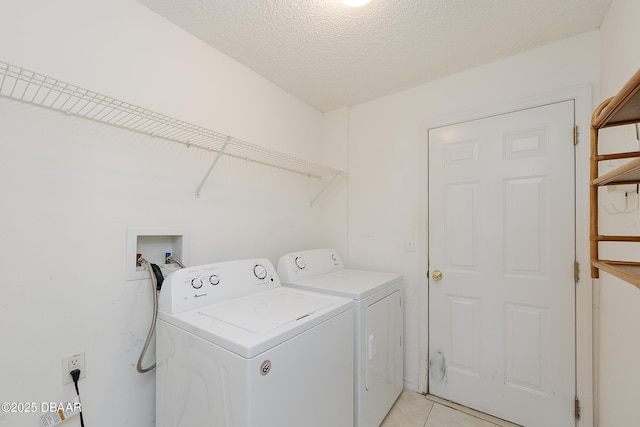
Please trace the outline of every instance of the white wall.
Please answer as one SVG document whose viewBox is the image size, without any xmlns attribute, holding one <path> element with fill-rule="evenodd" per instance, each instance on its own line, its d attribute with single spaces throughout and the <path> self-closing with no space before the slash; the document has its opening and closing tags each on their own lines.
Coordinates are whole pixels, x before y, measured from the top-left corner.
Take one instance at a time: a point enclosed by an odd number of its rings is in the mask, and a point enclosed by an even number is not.
<svg viewBox="0 0 640 427">
<path fill-rule="evenodd" d="M 605 427 L 637 425 L 640 418 L 640 408 L 636 399 L 640 392 L 640 342 L 637 338 L 640 334 L 640 291 L 633 286 L 601 272 L 600 287 L 600 355 L 599 372 L 600 426 Z M 640 67 L 640 11 L 640 2 L 633 0 L 614 0 L 601 27 L 601 96 L 597 103 L 614 95 Z M 625 215 L 611 215 L 601 209 L 599 214 L 601 234 L 640 234 L 640 217 L 638 212 Z M 618 151 L 638 148 L 633 127 L 629 126 L 602 133 L 602 146 L 603 150 Z M 601 257 L 622 256 L 636 261 L 640 253 L 635 245 L 622 247 L 621 254 L 618 249 L 619 243 L 616 247 L 601 245 Z M 608 194 L 605 190 L 601 199 L 601 206 L 614 204 L 621 209 L 624 203 L 624 194 Z M 632 205 L 637 204 L 637 196 L 630 196 Z M 610 251 L 619 252 L 614 255 Z"/>
<path fill-rule="evenodd" d="M 426 259 L 426 124 L 448 116 L 473 112 L 477 113 L 515 104 L 549 93 L 581 85 L 591 85 L 595 90 L 599 77 L 598 32 L 590 32 L 567 40 L 464 72 L 390 96 L 350 108 L 349 128 L 349 172 L 348 237 L 350 266 L 403 273 L 406 293 L 405 338 L 405 385 L 416 390 L 421 382 L 420 372 L 426 358 L 425 346 L 420 344 L 426 337 L 427 324 Z M 416 237 L 416 252 L 405 252 L 405 240 Z M 591 112 L 584 110 L 580 119 L 583 124 Z M 586 161 L 577 167 L 584 171 L 587 167 Z M 583 127 L 583 135 L 588 135 L 587 129 Z"/>
<path fill-rule="evenodd" d="M 323 184 L 324 190 L 318 200 L 322 210 L 322 219 L 324 223 L 325 241 L 325 246 L 335 248 L 341 255 L 346 264 L 348 260 L 348 249 L 346 212 L 348 203 L 348 179 L 339 177 L 334 180 L 328 179 Z M 322 137 L 323 154 L 322 158 L 325 165 L 344 171 L 348 170 L 348 138 L 349 108 L 341 108 L 336 110 L 323 114 Z"/>
<path fill-rule="evenodd" d="M 134 368 L 150 323 L 151 297 L 148 280 L 126 282 L 124 276 L 127 227 L 170 227 L 187 229 L 191 235 L 190 264 L 264 256 L 275 263 L 281 254 L 309 247 L 344 245 L 345 231 L 333 236 L 322 229 L 328 223 L 321 216 L 327 202 L 344 206 L 345 184 L 338 188 L 342 196 L 334 203 L 327 195 L 313 209 L 308 204 L 323 182 L 276 169 L 223 157 L 207 182 L 198 200 L 193 194 L 215 154 L 136 134 L 0 97 L 0 256 L 3 268 L 0 290 L 0 402 L 65 402 L 74 396 L 73 384 L 61 385 L 61 356 L 86 351 L 87 376 L 80 383 L 87 426 L 154 426 L 155 374 L 139 375 Z M 75 0 L 5 2 L 0 18 L 0 59 L 261 145 L 322 163 L 323 115 L 242 66 L 175 27 L 132 0 L 93 1 Z M 0 413 L 0 426 L 15 427 L 38 425 L 39 414 Z M 343 209 L 339 223 L 345 224 Z"/>
</svg>

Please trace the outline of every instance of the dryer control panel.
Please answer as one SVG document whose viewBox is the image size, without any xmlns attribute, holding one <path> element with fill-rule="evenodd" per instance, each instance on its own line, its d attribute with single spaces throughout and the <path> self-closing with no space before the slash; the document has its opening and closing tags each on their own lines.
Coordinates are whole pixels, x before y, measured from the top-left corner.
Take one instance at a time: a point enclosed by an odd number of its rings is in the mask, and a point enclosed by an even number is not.
<svg viewBox="0 0 640 427">
<path fill-rule="evenodd" d="M 275 270 L 271 262 L 265 259 L 249 259 L 208 264 L 186 268 L 176 271 L 165 278 L 158 302 L 158 310 L 172 314 L 195 309 L 232 299 L 254 294 L 262 290 L 274 289 L 281 285 Z"/>
<path fill-rule="evenodd" d="M 338 253 L 333 249 L 316 249 L 297 252 L 288 254 L 281 257 L 278 263 L 278 274 L 281 280 L 285 281 L 293 281 L 344 269 L 345 267 Z"/>
</svg>

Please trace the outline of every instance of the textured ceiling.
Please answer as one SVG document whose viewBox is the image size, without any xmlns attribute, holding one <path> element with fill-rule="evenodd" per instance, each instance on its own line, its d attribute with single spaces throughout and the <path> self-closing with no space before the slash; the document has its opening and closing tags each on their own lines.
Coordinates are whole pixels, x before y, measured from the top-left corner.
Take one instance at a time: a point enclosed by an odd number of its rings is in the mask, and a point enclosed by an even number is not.
<svg viewBox="0 0 640 427">
<path fill-rule="evenodd" d="M 320 111 L 327 111 L 364 102 L 581 33 L 598 29 L 612 0 L 374 0 L 360 8 L 349 8 L 337 0 L 137 0 L 150 9 L 261 75 Z"/>
</svg>

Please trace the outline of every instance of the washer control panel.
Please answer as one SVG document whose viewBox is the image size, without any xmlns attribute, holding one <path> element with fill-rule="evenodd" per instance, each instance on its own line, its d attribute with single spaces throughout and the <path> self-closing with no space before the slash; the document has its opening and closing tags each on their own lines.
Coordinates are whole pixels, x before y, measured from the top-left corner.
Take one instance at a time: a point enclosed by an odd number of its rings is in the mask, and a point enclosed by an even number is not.
<svg viewBox="0 0 640 427">
<path fill-rule="evenodd" d="M 345 268 L 339 255 L 334 249 L 316 249 L 288 254 L 281 257 L 278 263 L 278 274 L 281 280 L 286 281 L 293 281 L 309 277 L 344 269 Z"/>
<path fill-rule="evenodd" d="M 267 276 L 268 272 L 265 266 L 261 264 L 258 264 L 254 265 L 253 270 L 255 277 L 259 279 L 260 280 L 264 280 Z"/>
<path fill-rule="evenodd" d="M 165 278 L 158 302 L 158 310 L 170 313 L 177 313 L 202 307 L 252 294 L 259 291 L 280 287 L 280 282 L 272 263 L 265 259 L 251 259 L 216 263 L 184 268 L 176 271 Z"/>
<path fill-rule="evenodd" d="M 295 256 L 294 261 L 295 266 L 299 269 L 303 271 L 306 267 L 306 260 L 305 262 L 304 257 L 301 253 L 301 255 Z"/>
</svg>

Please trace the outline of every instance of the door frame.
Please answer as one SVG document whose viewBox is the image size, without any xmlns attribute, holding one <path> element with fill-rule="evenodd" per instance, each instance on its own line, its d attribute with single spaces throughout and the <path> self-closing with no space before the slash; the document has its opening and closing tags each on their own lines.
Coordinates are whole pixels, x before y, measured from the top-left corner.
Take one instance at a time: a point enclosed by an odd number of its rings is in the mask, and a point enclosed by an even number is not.
<svg viewBox="0 0 640 427">
<path fill-rule="evenodd" d="M 580 265 L 579 281 L 576 287 L 575 314 L 576 334 L 576 394 L 580 401 L 581 416 L 576 425 L 580 427 L 593 427 L 597 403 L 594 399 L 594 379 L 598 379 L 594 368 L 594 361 L 597 357 L 597 350 L 594 346 L 598 339 L 594 334 L 593 322 L 594 318 L 593 306 L 594 284 L 589 275 L 589 144 L 590 121 L 592 106 L 592 89 L 590 84 L 585 84 L 484 108 L 426 120 L 422 123 L 423 137 L 421 148 L 421 190 L 420 195 L 423 212 L 419 224 L 422 251 L 419 268 L 423 283 L 419 288 L 419 365 L 418 392 L 428 394 L 428 324 L 429 320 L 428 303 L 428 220 L 428 179 L 429 173 L 428 160 L 428 134 L 431 129 L 508 113 L 558 102 L 574 100 L 574 118 L 579 132 L 575 153 L 575 233 L 576 259 Z"/>
</svg>

